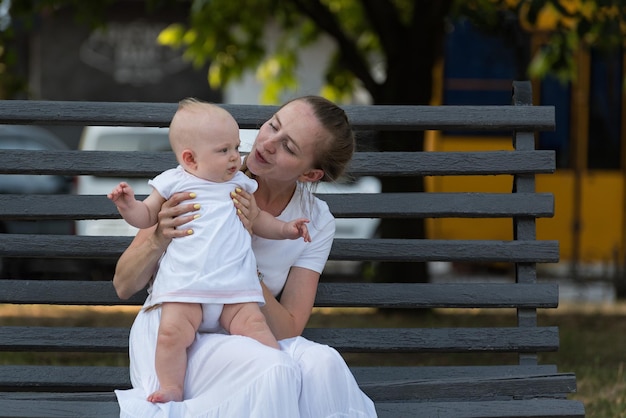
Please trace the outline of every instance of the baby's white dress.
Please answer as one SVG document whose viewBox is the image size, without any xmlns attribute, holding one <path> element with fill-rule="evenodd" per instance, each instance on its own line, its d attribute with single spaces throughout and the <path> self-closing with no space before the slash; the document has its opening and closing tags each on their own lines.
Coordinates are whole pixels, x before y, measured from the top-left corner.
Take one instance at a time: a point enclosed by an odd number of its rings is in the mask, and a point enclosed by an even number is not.
<svg viewBox="0 0 626 418">
<path fill-rule="evenodd" d="M 168 199 L 176 192 L 195 192 L 197 196 L 193 202 L 202 205 L 199 211 L 200 217 L 182 228 L 193 228 L 193 234 L 186 237 L 172 240 L 162 258 L 152 289 L 152 305 L 164 302 L 180 302 L 210 304 L 227 304 L 247 302 L 265 303 L 257 272 L 256 260 L 251 247 L 251 237 L 238 217 L 230 194 L 237 186 L 253 194 L 258 184 L 239 171 L 231 181 L 219 183 L 213 182 L 193 176 L 178 165 L 178 168 L 167 170 L 148 182 L 163 198 Z M 216 330 L 219 315 L 207 317 L 209 310 L 204 308 L 203 330 Z"/>
</svg>

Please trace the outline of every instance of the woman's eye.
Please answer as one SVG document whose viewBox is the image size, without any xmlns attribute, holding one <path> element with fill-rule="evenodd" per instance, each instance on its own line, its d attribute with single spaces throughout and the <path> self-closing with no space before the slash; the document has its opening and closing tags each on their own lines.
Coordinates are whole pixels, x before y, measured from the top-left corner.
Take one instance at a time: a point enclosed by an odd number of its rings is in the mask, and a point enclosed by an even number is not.
<svg viewBox="0 0 626 418">
<path fill-rule="evenodd" d="M 287 141 L 283 141 L 283 147 L 288 153 L 293 154 L 294 154 L 293 150 L 289 147 L 289 145 Z"/>
</svg>

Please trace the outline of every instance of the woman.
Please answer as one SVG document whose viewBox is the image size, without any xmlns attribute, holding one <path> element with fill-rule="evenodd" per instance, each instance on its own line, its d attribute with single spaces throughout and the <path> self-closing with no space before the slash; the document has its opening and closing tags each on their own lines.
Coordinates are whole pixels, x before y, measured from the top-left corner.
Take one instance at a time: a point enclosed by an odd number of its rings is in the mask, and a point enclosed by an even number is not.
<svg viewBox="0 0 626 418">
<path fill-rule="evenodd" d="M 309 230 L 312 242 L 267 240 L 254 236 L 252 245 L 259 269 L 265 301 L 262 310 L 281 347 L 280 351 L 265 346 L 249 338 L 218 333 L 207 334 L 199 333 L 189 351 L 184 401 L 179 403 L 153 404 L 145 400 L 158 386 L 154 368 L 154 351 L 161 309 L 143 310 L 137 316 L 130 335 L 131 380 L 134 389 L 117 392 L 122 416 L 281 417 L 289 418 L 304 417 L 376 417 L 373 402 L 361 392 L 342 358 L 334 349 L 306 340 L 300 336 L 310 316 L 320 275 L 329 254 L 335 229 L 335 222 L 326 204 L 312 195 L 309 186 L 319 181 L 334 181 L 341 175 L 354 150 L 354 136 L 344 112 L 331 102 L 316 96 L 307 96 L 287 103 L 261 128 L 246 162 L 247 169 L 260 185 L 253 196 L 238 190 L 233 199 L 243 223 L 247 228 L 262 209 L 282 220 L 301 216 L 310 219 Z M 160 258 L 171 239 L 184 239 L 193 224 L 180 228 L 193 220 L 194 203 L 187 193 L 175 195 L 163 205 L 157 226 L 140 231 L 118 262 L 114 280 L 116 291 L 121 298 L 128 298 L 145 286 L 154 274 Z"/>
</svg>

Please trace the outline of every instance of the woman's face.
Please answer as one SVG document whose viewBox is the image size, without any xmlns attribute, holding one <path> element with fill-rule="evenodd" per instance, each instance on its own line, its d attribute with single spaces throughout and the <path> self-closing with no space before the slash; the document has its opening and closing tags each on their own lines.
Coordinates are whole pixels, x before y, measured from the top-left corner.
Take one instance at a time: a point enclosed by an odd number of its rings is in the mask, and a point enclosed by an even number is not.
<svg viewBox="0 0 626 418">
<path fill-rule="evenodd" d="M 247 159 L 247 165 L 251 172 L 257 176 L 262 178 L 281 181 L 317 181 L 324 173 L 320 170 L 315 170 L 313 166 L 316 154 L 316 148 L 323 146 L 324 139 L 328 137 L 328 133 L 320 124 L 309 104 L 302 100 L 297 100 L 289 103 L 280 109 L 272 118 L 262 125 Z"/>
</svg>

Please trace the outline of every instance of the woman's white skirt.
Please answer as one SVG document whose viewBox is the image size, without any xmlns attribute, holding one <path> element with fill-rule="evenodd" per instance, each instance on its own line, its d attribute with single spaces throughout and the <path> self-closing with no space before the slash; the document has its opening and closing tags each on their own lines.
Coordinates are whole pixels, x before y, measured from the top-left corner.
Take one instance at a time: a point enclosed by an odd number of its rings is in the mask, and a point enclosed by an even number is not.
<svg viewBox="0 0 626 418">
<path fill-rule="evenodd" d="M 374 403 L 361 391 L 341 356 L 332 348 L 298 337 L 280 341 L 281 351 L 266 346 L 250 338 L 213 333 L 200 333 L 188 351 L 188 366 L 185 381 L 184 401 L 157 404 L 146 401 L 147 396 L 158 389 L 158 380 L 156 376 L 154 362 L 156 341 L 161 309 L 155 309 L 148 312 L 140 311 L 130 332 L 130 372 L 133 389 L 115 391 L 120 407 L 120 417 L 204 417 L 225 418 L 230 417 L 275 418 L 376 417 Z"/>
</svg>

